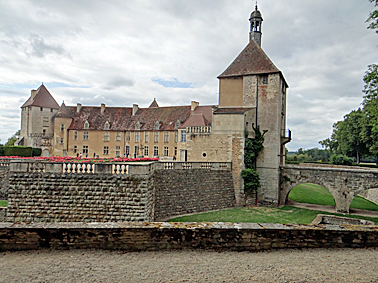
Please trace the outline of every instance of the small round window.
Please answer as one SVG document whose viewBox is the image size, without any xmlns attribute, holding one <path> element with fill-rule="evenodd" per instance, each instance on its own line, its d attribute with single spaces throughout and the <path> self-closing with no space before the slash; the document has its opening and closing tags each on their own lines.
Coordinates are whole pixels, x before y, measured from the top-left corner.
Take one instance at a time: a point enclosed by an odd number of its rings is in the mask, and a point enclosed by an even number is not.
<svg viewBox="0 0 378 283">
<path fill-rule="evenodd" d="M 205 152 L 201 155 L 205 158 L 206 158 L 207 154 Z"/>
</svg>

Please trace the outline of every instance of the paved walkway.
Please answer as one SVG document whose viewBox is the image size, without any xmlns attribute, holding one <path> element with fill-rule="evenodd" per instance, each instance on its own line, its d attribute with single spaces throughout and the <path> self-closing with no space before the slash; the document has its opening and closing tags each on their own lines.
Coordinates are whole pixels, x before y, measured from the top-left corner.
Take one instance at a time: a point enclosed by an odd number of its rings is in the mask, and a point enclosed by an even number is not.
<svg viewBox="0 0 378 283">
<path fill-rule="evenodd" d="M 312 250 L 280 250 L 269 252 L 252 253 L 246 252 L 239 253 L 235 252 L 195 251 L 146 252 L 127 253 L 112 251 L 91 251 L 85 250 L 12 252 L 0 253 L 0 282 L 218 282 L 317 282 L 378 282 L 378 249 L 316 249 Z"/>
</svg>

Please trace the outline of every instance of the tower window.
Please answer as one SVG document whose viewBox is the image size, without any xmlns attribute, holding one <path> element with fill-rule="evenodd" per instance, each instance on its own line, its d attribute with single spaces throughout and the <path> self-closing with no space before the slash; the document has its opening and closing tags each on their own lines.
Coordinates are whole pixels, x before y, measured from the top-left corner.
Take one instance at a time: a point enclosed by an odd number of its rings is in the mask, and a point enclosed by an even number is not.
<svg viewBox="0 0 378 283">
<path fill-rule="evenodd" d="M 263 78 L 263 84 L 268 84 L 268 75 L 264 75 Z"/>
</svg>

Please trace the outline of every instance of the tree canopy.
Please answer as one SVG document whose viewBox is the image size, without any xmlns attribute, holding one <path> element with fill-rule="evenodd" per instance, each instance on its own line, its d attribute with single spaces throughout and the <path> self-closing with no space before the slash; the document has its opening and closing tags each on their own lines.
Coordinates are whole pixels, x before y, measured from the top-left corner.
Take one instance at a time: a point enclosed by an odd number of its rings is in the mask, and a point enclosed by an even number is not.
<svg viewBox="0 0 378 283">
<path fill-rule="evenodd" d="M 378 29 L 378 10 L 376 9 L 377 10 L 373 10 L 369 15 L 368 20 L 367 18 L 366 22 L 369 23 L 368 29 Z M 372 4 L 373 2 L 376 8 L 378 5 L 378 0 L 369 0 Z M 378 30 L 375 32 L 378 33 Z"/>
</svg>

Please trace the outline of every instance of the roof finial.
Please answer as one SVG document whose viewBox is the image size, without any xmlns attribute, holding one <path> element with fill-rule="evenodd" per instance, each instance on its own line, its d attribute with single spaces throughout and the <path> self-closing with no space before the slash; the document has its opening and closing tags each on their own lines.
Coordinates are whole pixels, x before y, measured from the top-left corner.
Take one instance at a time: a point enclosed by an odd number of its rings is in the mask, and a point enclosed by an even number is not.
<svg viewBox="0 0 378 283">
<path fill-rule="evenodd" d="M 43 81 L 42 84 L 43 85 L 44 85 Z"/>
<path fill-rule="evenodd" d="M 256 4 L 255 9 L 257 12 L 258 8 L 258 1 L 256 0 Z"/>
</svg>

